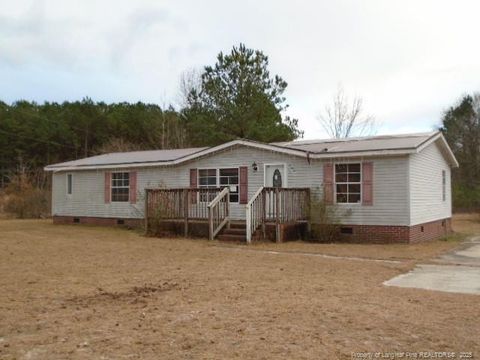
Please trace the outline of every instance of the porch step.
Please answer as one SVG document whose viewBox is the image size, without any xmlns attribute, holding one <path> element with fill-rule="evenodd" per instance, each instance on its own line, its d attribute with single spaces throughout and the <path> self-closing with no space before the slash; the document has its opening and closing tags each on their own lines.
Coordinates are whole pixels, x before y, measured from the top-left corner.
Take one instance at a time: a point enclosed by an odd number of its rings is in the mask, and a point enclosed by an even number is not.
<svg viewBox="0 0 480 360">
<path fill-rule="evenodd" d="M 218 236 L 218 240 L 225 241 L 246 242 L 246 237 L 245 235 L 231 234 L 227 234 L 223 233 L 219 235 Z"/>
<path fill-rule="evenodd" d="M 243 228 L 237 227 L 239 228 L 234 228 L 226 229 L 228 228 L 223 229 L 223 234 L 236 235 L 246 235 L 246 229 L 244 226 Z"/>
<path fill-rule="evenodd" d="M 223 228 L 220 234 L 218 235 L 218 239 L 222 241 L 246 242 L 246 221 L 232 221 L 230 224 L 230 228 Z"/>
<path fill-rule="evenodd" d="M 230 229 L 240 228 L 241 229 L 246 229 L 246 222 L 244 221 L 231 221 L 230 224 Z"/>
</svg>

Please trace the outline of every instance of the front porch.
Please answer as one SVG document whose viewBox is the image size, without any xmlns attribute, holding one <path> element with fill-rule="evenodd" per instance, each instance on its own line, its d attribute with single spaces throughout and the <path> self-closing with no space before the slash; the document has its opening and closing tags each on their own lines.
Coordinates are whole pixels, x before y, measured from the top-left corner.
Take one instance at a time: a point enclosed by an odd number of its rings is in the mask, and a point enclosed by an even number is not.
<svg viewBox="0 0 480 360">
<path fill-rule="evenodd" d="M 147 233 L 159 236 L 170 234 L 185 236 L 207 237 L 211 240 L 215 239 L 250 243 L 254 241 L 267 240 L 279 242 L 302 238 L 308 230 L 309 225 L 310 197 L 310 188 L 301 188 L 260 187 L 245 206 L 244 216 L 235 218 L 231 216 L 230 192 L 228 188 L 188 188 L 166 189 L 146 189 L 145 200 L 145 228 Z"/>
</svg>

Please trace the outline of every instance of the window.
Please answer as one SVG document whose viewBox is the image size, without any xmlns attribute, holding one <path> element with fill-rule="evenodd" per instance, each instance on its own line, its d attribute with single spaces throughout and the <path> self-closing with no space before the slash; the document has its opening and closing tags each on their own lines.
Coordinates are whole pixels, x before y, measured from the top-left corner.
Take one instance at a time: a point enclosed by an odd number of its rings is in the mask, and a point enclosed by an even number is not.
<svg viewBox="0 0 480 360">
<path fill-rule="evenodd" d="M 219 169 L 219 181 L 220 185 L 219 186 L 223 188 L 228 186 L 230 191 L 230 202 L 235 202 L 235 203 L 239 201 L 239 172 L 238 168 L 231 168 L 227 169 Z"/>
<path fill-rule="evenodd" d="M 222 169 L 200 169 L 198 173 L 199 181 L 199 188 L 223 188 L 228 187 L 230 191 L 230 202 L 239 202 L 239 172 L 238 168 L 226 168 Z M 208 194 L 200 194 L 200 201 L 206 202 L 212 201 L 217 194 L 213 192 Z"/>
<path fill-rule="evenodd" d="M 442 170 L 442 201 L 446 201 L 446 171 L 444 170 Z"/>
<path fill-rule="evenodd" d="M 73 191 L 73 174 L 67 174 L 67 195 L 72 195 Z"/>
<path fill-rule="evenodd" d="M 336 203 L 357 203 L 361 202 L 361 167 L 360 163 L 347 163 L 343 164 L 335 164 L 335 175 L 336 197 Z"/>
<path fill-rule="evenodd" d="M 129 172 L 122 172 L 120 173 L 112 173 L 111 198 L 112 202 L 129 202 Z"/>
<path fill-rule="evenodd" d="M 198 173 L 199 181 L 199 188 L 217 188 L 217 169 L 200 169 Z M 200 193 L 200 202 L 210 202 L 215 198 L 216 194 L 213 192 L 208 194 L 204 193 Z"/>
</svg>

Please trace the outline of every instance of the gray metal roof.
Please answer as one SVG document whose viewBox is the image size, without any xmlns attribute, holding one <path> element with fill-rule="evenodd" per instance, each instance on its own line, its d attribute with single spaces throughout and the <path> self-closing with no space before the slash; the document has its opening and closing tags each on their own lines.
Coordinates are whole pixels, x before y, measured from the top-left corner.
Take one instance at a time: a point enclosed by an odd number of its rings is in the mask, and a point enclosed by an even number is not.
<svg viewBox="0 0 480 360">
<path fill-rule="evenodd" d="M 286 147 L 293 149 L 311 152 L 312 153 L 328 153 L 361 152 L 367 151 L 390 150 L 415 149 L 430 138 L 439 132 L 429 132 L 427 133 L 422 133 L 395 135 L 388 135 L 340 139 L 312 140 L 297 141 L 276 143 L 274 145 Z"/>
<path fill-rule="evenodd" d="M 204 146 L 199 148 L 187 148 L 183 149 L 161 150 L 139 151 L 110 153 L 66 162 L 49 165 L 46 169 L 51 169 L 67 167 L 76 167 L 109 165 L 113 165 L 158 162 L 166 162 L 179 159 L 183 157 L 206 149 Z"/>
<path fill-rule="evenodd" d="M 424 144 L 439 139 L 446 155 L 454 166 L 459 166 L 442 135 L 438 132 L 423 133 L 396 135 L 387 135 L 368 137 L 342 139 L 310 140 L 266 144 L 248 140 L 235 140 L 216 146 L 208 148 L 206 147 L 166 150 L 123 152 L 105 154 L 67 162 L 50 165 L 44 168 L 48 171 L 55 171 L 89 169 L 139 166 L 153 166 L 172 165 L 191 160 L 237 145 L 250 146 L 277 152 L 305 157 L 324 158 L 341 156 L 343 153 L 345 156 L 372 155 L 406 154 L 415 152 Z"/>
</svg>

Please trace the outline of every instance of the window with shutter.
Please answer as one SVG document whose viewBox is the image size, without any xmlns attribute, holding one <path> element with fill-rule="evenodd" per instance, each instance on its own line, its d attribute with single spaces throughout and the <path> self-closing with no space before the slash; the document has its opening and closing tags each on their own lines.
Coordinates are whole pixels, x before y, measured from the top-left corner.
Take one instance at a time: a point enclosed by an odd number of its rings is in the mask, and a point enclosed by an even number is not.
<svg viewBox="0 0 480 360">
<path fill-rule="evenodd" d="M 361 163 L 340 163 L 335 165 L 335 197 L 337 203 L 361 203 L 361 198 L 362 187 L 361 178 Z"/>
</svg>

